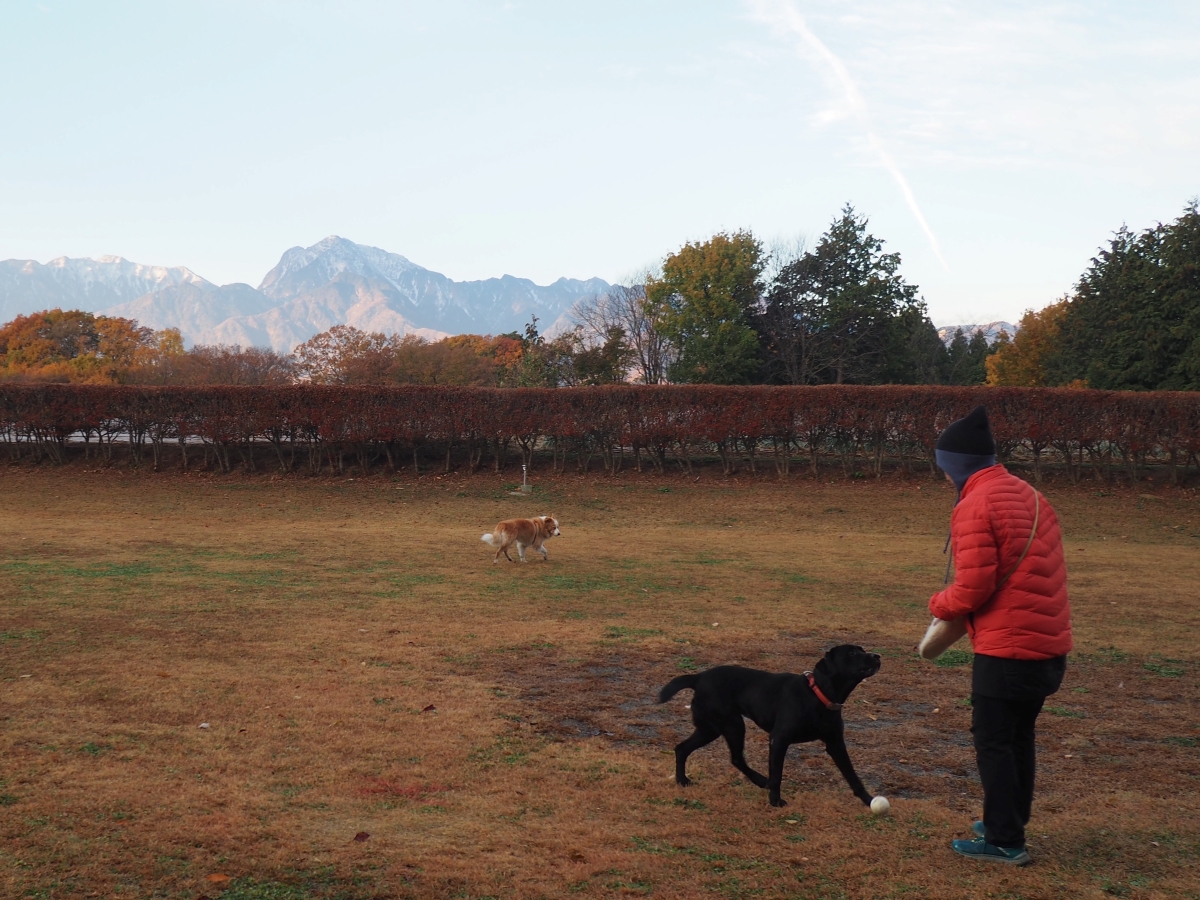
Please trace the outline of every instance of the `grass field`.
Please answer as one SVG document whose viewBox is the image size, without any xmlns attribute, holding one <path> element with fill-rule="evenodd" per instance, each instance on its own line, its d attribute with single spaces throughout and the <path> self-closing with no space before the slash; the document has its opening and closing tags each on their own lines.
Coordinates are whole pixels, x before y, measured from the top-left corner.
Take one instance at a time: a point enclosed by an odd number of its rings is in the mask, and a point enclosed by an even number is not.
<svg viewBox="0 0 1200 900">
<path fill-rule="evenodd" d="M 537 479 L 533 497 L 515 497 L 502 477 L 252 478 L 139 474 L 78 468 L 0 469 L 0 893 L 5 897 L 247 898 L 490 897 L 1200 897 L 1200 729 L 1195 638 L 1200 620 L 1200 499 L 1195 492 L 1045 488 L 1065 527 L 1077 648 L 1063 690 L 1049 701 L 1039 724 L 1039 784 L 1029 838 L 1035 865 L 1019 871 L 959 860 L 947 843 L 965 834 L 981 803 L 968 730 L 969 657 L 960 651 L 939 667 L 914 657 L 929 594 L 941 584 L 951 489 L 929 480 L 829 483 L 660 478 Z M 884 655 L 882 672 L 859 688 L 845 710 L 850 753 L 869 790 L 892 797 L 892 815 L 870 817 L 817 746 L 793 747 L 785 773 L 783 810 L 731 768 L 721 742 L 692 756 L 693 789 L 671 783 L 672 745 L 689 731 L 686 693 L 663 707 L 652 703 L 658 687 L 677 674 L 724 662 L 800 672 L 839 641 L 857 642 Z M 501 518 L 545 512 L 560 516 L 564 536 L 549 542 L 550 561 L 495 565 L 478 536 Z M 753 727 L 746 755 L 764 769 L 766 743 Z"/>
</svg>

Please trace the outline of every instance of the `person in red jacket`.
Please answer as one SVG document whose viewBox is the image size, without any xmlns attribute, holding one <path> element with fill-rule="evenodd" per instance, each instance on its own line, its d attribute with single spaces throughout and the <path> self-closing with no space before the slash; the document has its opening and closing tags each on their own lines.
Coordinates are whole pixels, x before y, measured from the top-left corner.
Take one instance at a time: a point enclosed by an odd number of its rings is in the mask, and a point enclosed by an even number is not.
<svg viewBox="0 0 1200 900">
<path fill-rule="evenodd" d="M 995 445 L 984 406 L 980 406 L 947 427 L 935 445 L 936 462 L 960 492 L 951 519 L 951 541 L 955 572 L 955 582 L 931 598 L 928 609 L 939 619 L 951 621 L 964 617 L 974 651 L 972 686 L 972 732 L 984 795 L 983 819 L 972 826 L 976 839 L 952 841 L 953 850 L 967 857 L 1024 865 L 1031 860 L 1025 848 L 1025 827 L 1030 819 L 1035 773 L 1035 723 L 1046 698 L 1061 687 L 1072 640 L 1062 535 L 1054 508 L 1030 485 L 995 462 Z"/>
</svg>

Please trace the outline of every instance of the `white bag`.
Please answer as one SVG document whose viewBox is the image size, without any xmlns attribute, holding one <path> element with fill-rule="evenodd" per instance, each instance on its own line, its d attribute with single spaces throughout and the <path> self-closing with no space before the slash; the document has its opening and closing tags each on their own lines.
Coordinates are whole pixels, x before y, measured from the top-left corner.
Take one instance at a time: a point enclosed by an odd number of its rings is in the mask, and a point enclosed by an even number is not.
<svg viewBox="0 0 1200 900">
<path fill-rule="evenodd" d="M 918 652 L 921 657 L 927 660 L 934 660 L 940 656 L 967 633 L 966 620 L 964 616 L 948 622 L 934 617 L 918 647 Z"/>
</svg>

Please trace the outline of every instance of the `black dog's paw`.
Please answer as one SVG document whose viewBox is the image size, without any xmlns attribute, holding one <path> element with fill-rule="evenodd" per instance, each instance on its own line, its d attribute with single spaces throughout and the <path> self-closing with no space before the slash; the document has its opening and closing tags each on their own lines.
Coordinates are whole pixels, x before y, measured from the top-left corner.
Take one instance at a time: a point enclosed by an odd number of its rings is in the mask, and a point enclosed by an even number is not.
<svg viewBox="0 0 1200 900">
<path fill-rule="evenodd" d="M 788 805 L 786 800 L 781 797 L 771 797 L 770 800 L 770 804 L 774 807 L 783 807 Z"/>
<path fill-rule="evenodd" d="M 687 787 L 691 786 L 695 783 L 685 775 L 676 777 L 676 782 L 679 786 L 683 787 Z"/>
</svg>

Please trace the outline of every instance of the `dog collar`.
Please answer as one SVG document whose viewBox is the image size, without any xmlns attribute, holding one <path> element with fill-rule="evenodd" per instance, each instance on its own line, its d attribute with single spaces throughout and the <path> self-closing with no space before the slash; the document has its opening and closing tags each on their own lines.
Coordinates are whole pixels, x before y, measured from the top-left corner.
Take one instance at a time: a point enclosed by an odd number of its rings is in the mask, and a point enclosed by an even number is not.
<svg viewBox="0 0 1200 900">
<path fill-rule="evenodd" d="M 826 708 L 832 711 L 840 711 L 844 706 L 840 703 L 834 703 L 829 700 L 816 684 L 814 675 L 810 670 L 804 673 L 808 681 L 810 687 L 816 696 Z"/>
</svg>

